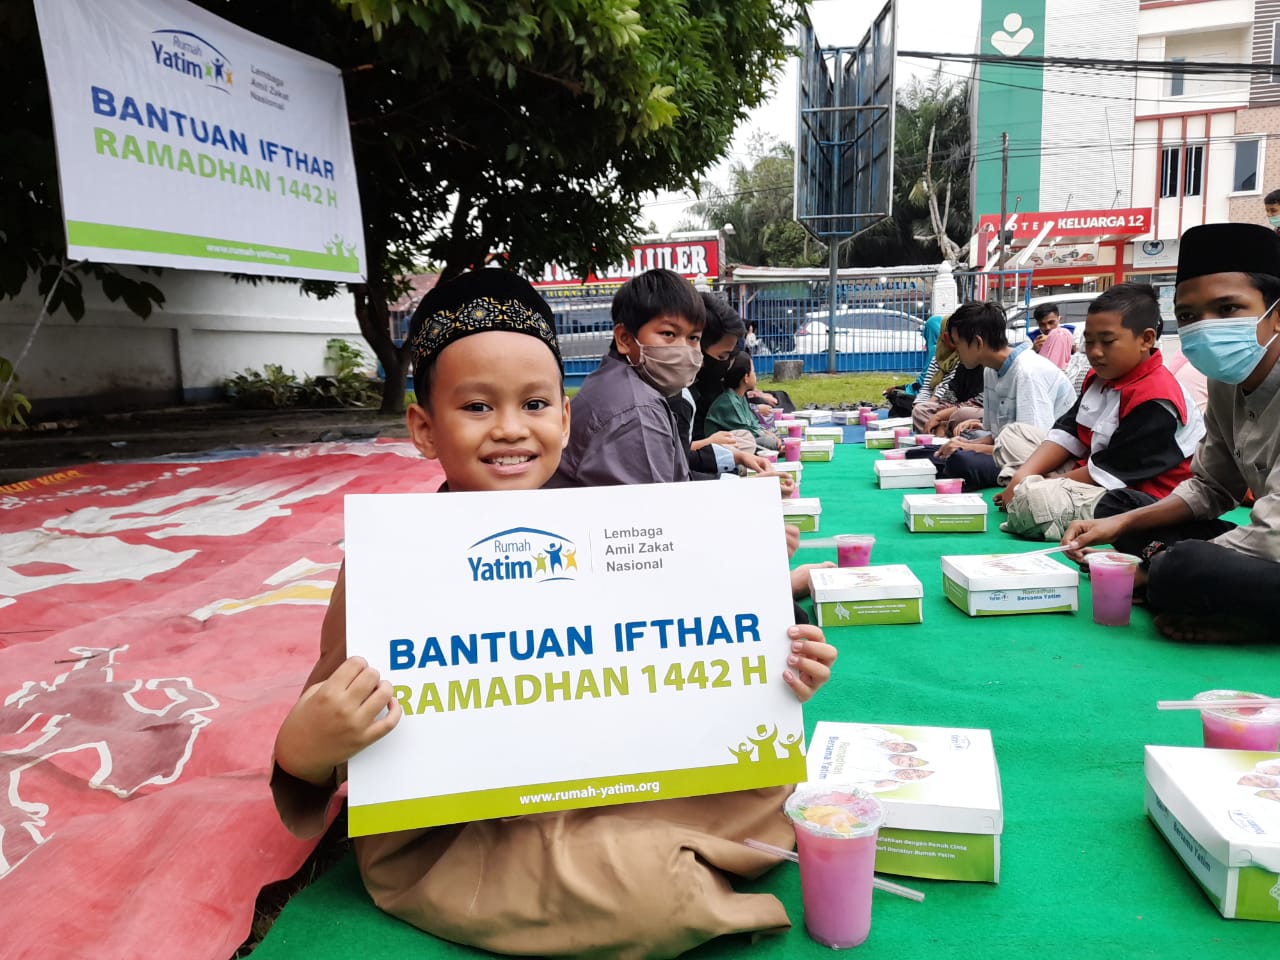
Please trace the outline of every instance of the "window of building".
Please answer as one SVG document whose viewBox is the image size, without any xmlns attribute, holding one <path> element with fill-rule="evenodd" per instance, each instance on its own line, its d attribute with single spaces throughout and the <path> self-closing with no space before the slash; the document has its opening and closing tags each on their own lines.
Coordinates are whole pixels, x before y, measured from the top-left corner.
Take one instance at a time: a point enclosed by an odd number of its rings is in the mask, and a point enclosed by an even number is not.
<svg viewBox="0 0 1280 960">
<path fill-rule="evenodd" d="M 1162 150 L 1161 165 L 1160 198 L 1178 197 L 1180 157 L 1181 150 L 1177 148 L 1166 148 Z"/>
<path fill-rule="evenodd" d="M 1169 96 L 1174 97 L 1182 96 L 1185 92 L 1186 74 L 1180 70 L 1176 70 L 1170 75 Z M 1172 57 L 1169 63 L 1176 64 L 1186 64 L 1186 57 Z"/>
<path fill-rule="evenodd" d="M 1232 188 L 1232 192 L 1257 192 L 1259 188 L 1258 182 L 1259 176 L 1259 140 L 1240 140 L 1235 142 L 1235 159 Z"/>
<path fill-rule="evenodd" d="M 1202 191 L 1202 174 L 1204 150 L 1204 145 L 1187 146 L 1184 151 L 1184 171 L 1183 196 L 1200 196 Z"/>
<path fill-rule="evenodd" d="M 1280 22 L 1273 25 L 1273 32 L 1271 56 L 1271 62 L 1273 66 L 1280 66 Z M 1270 82 L 1275 83 L 1280 83 L 1280 72 L 1273 72 L 1270 77 Z"/>
</svg>

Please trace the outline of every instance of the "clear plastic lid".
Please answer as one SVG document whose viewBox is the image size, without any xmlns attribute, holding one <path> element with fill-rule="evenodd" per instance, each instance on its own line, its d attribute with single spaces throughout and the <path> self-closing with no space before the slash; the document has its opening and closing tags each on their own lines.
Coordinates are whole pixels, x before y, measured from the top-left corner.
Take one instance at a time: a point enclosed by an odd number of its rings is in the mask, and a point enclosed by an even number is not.
<svg viewBox="0 0 1280 960">
<path fill-rule="evenodd" d="M 1205 710 L 1204 712 L 1226 719 L 1248 723 L 1270 724 L 1280 722 L 1280 707 L 1270 706 L 1257 707 L 1259 708 L 1239 707 L 1230 707 Z M 1197 693 L 1193 699 L 1197 701 L 1235 700 L 1257 698 L 1266 699 L 1266 695 L 1235 690 L 1212 690 Z"/>
<path fill-rule="evenodd" d="M 1133 555 L 1114 551 L 1106 551 L 1087 554 L 1085 559 L 1090 567 L 1097 566 L 1117 567 L 1138 566 L 1141 562 L 1141 558 Z"/>
<path fill-rule="evenodd" d="M 796 826 L 816 835 L 849 839 L 873 834 L 880 826 L 883 819 L 883 809 L 878 801 L 868 793 L 852 785 L 827 781 L 813 781 L 799 784 L 785 802 L 784 811 Z"/>
</svg>

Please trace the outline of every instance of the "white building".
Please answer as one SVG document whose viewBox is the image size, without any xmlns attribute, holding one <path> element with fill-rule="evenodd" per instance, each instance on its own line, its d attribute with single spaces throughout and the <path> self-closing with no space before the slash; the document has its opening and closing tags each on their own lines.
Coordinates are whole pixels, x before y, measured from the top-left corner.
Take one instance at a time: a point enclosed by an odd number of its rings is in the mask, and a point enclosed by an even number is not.
<svg viewBox="0 0 1280 960">
<path fill-rule="evenodd" d="M 325 302 L 301 294 L 295 282 L 239 283 L 220 273 L 166 269 L 161 275 L 145 277 L 163 291 L 166 303 L 143 321 L 120 302 L 110 303 L 93 280 L 84 278 L 85 316 L 77 323 L 63 309 L 44 319 L 18 372 L 21 392 L 36 404 L 36 414 L 44 417 L 178 404 L 219 398 L 224 378 L 250 367 L 259 370 L 271 362 L 300 377 L 325 373 L 326 341 L 337 336 L 363 347 L 350 295 L 344 291 Z M 0 355 L 17 362 L 43 306 L 33 278 L 15 300 L 0 300 Z"/>
<path fill-rule="evenodd" d="M 1255 102 L 1280 101 L 1280 85 L 1261 83 L 1249 74 L 1181 73 L 1173 70 L 1166 74 L 1139 74 L 1136 85 L 1133 161 L 1133 196 L 1135 205 L 1151 207 L 1151 231 L 1134 239 L 1126 260 L 1130 266 L 1125 278 L 1149 281 L 1160 291 L 1165 313 L 1170 315 L 1179 236 L 1197 224 L 1238 220 L 1265 222 L 1262 202 L 1269 133 L 1280 131 L 1280 110 L 1250 110 L 1251 94 Z M 1177 63 L 1267 63 L 1273 55 L 1272 33 L 1277 3 L 1251 0 L 1141 0 L 1138 21 L 1138 55 L 1141 60 Z M 1259 37 L 1266 31 L 1267 40 L 1259 48 Z M 1273 23 L 1259 25 L 1259 16 Z"/>
<path fill-rule="evenodd" d="M 1175 240 L 1191 225 L 1229 220 L 1229 200 L 1234 194 L 1258 192 L 1258 163 L 1266 145 L 1257 138 L 1238 134 L 1237 114 L 1249 105 L 1250 82 L 1247 74 L 1202 75 L 1173 72 L 1164 75 L 1140 74 L 1136 81 L 1133 164 L 1133 204 L 1152 207 L 1152 232 L 1142 240 Z M 1254 0 L 1204 0 L 1176 3 L 1145 0 L 1140 5 L 1138 21 L 1138 59 L 1179 63 L 1243 63 L 1251 61 Z"/>
</svg>

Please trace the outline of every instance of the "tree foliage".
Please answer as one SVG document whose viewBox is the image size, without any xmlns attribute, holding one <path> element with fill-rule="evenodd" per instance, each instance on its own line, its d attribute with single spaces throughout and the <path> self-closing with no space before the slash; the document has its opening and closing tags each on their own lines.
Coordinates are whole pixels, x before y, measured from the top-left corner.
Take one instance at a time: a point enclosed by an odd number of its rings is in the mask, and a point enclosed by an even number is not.
<svg viewBox="0 0 1280 960">
<path fill-rule="evenodd" d="M 749 163 L 733 163 L 730 168 L 727 187 L 710 186 L 703 198 L 689 207 L 689 213 L 695 220 L 688 226 L 705 229 L 719 229 L 730 223 L 734 230 L 725 237 L 726 255 L 731 262 L 759 266 L 797 267 L 821 265 L 827 257 L 825 246 L 812 240 L 800 224 L 793 219 L 794 150 L 791 145 L 757 136 L 748 147 Z"/>
<path fill-rule="evenodd" d="M 498 255 L 509 267 L 532 271 L 553 260 L 583 271 L 615 261 L 637 234 L 642 197 L 651 190 L 696 188 L 701 173 L 722 155 L 738 122 L 758 106 L 787 55 L 787 40 L 801 4 L 790 0 L 279 0 L 195 0 L 236 24 L 337 66 L 343 71 L 362 208 L 369 281 L 353 288 L 361 329 L 388 374 L 384 409 L 399 407 L 404 357 L 388 339 L 386 305 L 418 263 L 439 263 L 446 278 Z M 29 271 L 60 260 L 63 250 L 47 93 L 30 0 L 19 0 L 0 13 L 0 42 L 19 53 L 0 68 L 20 96 L 0 107 L 12 136 L 0 148 L 0 289 L 11 296 Z M 17 215 L 29 230 L 9 232 L 8 224 Z M 125 303 L 143 307 L 132 287 Z"/>
<path fill-rule="evenodd" d="M 938 191 L 951 187 L 951 204 L 945 223 L 946 235 L 959 246 L 966 243 L 972 228 L 969 199 L 969 175 L 971 135 L 966 85 L 937 73 L 926 79 L 915 78 L 897 94 L 896 112 L 893 217 L 858 237 L 842 251 L 842 264 L 888 266 L 939 262 L 945 256 L 936 238 L 929 213 L 928 192 L 922 184 L 927 168 Z M 932 164 L 930 169 L 928 145 L 933 132 Z"/>
</svg>

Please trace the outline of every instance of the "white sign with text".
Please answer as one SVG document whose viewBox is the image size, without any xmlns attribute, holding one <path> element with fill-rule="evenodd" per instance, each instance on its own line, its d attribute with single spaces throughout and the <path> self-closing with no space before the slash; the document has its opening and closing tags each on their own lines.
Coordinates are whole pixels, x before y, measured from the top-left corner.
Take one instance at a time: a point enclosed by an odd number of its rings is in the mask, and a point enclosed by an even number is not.
<svg viewBox="0 0 1280 960">
<path fill-rule="evenodd" d="M 69 257 L 75 259 L 354 282 L 365 277 L 363 233 L 342 76 L 337 68 L 250 33 L 184 0 L 35 0 L 49 86 Z"/>
<path fill-rule="evenodd" d="M 763 479 L 731 483 L 648 485 L 512 492 L 350 496 L 346 500 L 347 647 L 393 683 L 404 717 L 390 734 L 349 763 L 350 831 L 354 835 L 536 812 L 741 790 L 803 780 L 805 771 L 802 709 L 783 679 L 794 617 L 777 483 Z"/>
</svg>

